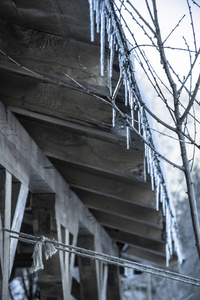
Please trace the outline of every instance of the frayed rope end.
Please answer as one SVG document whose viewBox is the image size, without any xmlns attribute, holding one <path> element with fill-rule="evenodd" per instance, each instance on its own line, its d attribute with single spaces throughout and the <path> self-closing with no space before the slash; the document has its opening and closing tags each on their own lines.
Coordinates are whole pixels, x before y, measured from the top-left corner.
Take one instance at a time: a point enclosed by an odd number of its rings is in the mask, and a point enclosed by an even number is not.
<svg viewBox="0 0 200 300">
<path fill-rule="evenodd" d="M 53 244 L 48 241 L 43 235 L 37 243 L 36 243 L 32 257 L 33 259 L 33 263 L 30 270 L 32 274 L 33 273 L 36 272 L 42 269 L 44 269 L 42 254 L 43 246 L 44 244 L 44 255 L 46 260 L 48 259 L 57 252 L 57 250 Z"/>
</svg>

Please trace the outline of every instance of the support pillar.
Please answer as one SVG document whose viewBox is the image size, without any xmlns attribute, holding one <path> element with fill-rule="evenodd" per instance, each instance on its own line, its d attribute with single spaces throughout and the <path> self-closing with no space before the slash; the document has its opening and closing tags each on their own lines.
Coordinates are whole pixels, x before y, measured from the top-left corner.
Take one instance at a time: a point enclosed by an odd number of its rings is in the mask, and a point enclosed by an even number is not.
<svg viewBox="0 0 200 300">
<path fill-rule="evenodd" d="M 11 197 L 12 193 L 12 177 L 10 173 L 8 171 L 1 169 L 0 174 L 1 172 L 1 202 L 0 200 L 1 205 L 0 209 L 1 215 L 0 221 L 1 231 L 1 268 L 2 272 L 1 293 L 2 299 L 8 300 L 8 288 L 10 273 L 10 233 L 9 233 L 5 231 L 2 232 L 2 228 L 4 227 L 8 229 L 12 228 L 11 227 L 11 207 L 12 201 Z"/>
<path fill-rule="evenodd" d="M 122 294 L 122 289 L 119 274 L 119 267 L 114 265 L 108 265 L 108 274 L 107 291 L 107 299 L 110 300 L 118 300 L 123 299 Z"/>
<path fill-rule="evenodd" d="M 57 241 L 57 228 L 55 214 L 55 194 L 33 194 L 32 199 L 33 223 L 33 228 L 34 234 L 39 236 L 43 235 L 51 239 L 55 238 Z M 62 285 L 62 279 L 58 253 L 54 254 L 49 260 L 43 260 L 44 265 L 44 269 L 38 272 L 39 278 L 39 284 L 41 299 L 45 300 L 49 299 L 56 300 L 63 300 Z"/>
<path fill-rule="evenodd" d="M 78 256 L 78 261 L 80 278 L 81 298 L 81 300 L 91 300 L 98 299 L 98 289 L 96 273 L 96 264 L 95 260 L 90 259 L 90 258 Z M 82 235 L 78 237 L 78 246 L 82 248 L 91 249 L 89 250 L 94 250 L 94 239 L 93 235 Z"/>
</svg>

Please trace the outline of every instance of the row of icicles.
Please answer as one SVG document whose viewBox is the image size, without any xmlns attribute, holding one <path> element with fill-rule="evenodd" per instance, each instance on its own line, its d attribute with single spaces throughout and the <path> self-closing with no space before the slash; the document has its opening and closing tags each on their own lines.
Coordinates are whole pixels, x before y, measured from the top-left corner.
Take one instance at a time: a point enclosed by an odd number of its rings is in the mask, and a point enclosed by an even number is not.
<svg viewBox="0 0 200 300">
<path fill-rule="evenodd" d="M 130 58 L 128 52 L 127 44 L 122 34 L 122 32 L 119 28 L 120 24 L 118 18 L 115 13 L 112 4 L 110 0 L 89 0 L 90 16 L 90 23 L 91 41 L 94 42 L 95 26 L 97 33 L 100 33 L 100 65 L 101 75 L 104 76 L 105 50 L 106 32 L 109 46 L 109 66 L 108 75 L 111 81 L 113 73 L 113 64 L 115 52 L 117 50 L 120 73 L 120 77 L 124 85 L 125 93 L 125 106 L 129 106 L 130 110 L 130 118 L 131 122 L 126 127 L 127 149 L 130 147 L 130 131 L 132 127 L 134 127 L 135 122 L 134 117 L 134 111 L 136 110 L 138 114 L 137 129 L 138 133 L 143 135 L 143 138 L 148 142 L 145 145 L 145 164 L 147 164 L 147 170 L 150 175 L 152 190 L 155 189 L 156 195 L 156 210 L 159 210 L 160 203 L 162 206 L 162 210 L 166 220 L 166 266 L 169 266 L 169 261 L 174 249 L 178 257 L 179 263 L 182 263 L 183 259 L 180 242 L 178 237 L 176 221 L 173 205 L 169 199 L 161 170 L 157 156 L 147 144 L 150 144 L 154 148 L 151 134 L 148 123 L 147 118 L 142 106 L 138 100 L 134 90 L 133 76 L 134 76 L 132 71 L 134 63 Z M 115 126 L 116 109 L 113 106 L 112 113 L 112 125 Z M 112 89 L 110 86 L 110 93 L 112 96 Z"/>
</svg>

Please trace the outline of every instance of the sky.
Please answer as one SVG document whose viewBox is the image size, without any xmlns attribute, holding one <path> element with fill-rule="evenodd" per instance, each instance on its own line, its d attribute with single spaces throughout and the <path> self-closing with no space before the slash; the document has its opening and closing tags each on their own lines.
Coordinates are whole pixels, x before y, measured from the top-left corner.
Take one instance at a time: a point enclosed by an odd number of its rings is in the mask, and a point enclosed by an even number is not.
<svg viewBox="0 0 200 300">
<path fill-rule="evenodd" d="M 195 50 L 193 31 L 191 24 L 191 18 L 186 0 L 167 0 L 157 0 L 158 18 L 160 26 L 162 39 L 163 41 L 168 37 L 164 44 L 167 47 L 179 48 Z M 150 84 L 146 76 L 138 63 L 135 54 L 135 65 L 137 82 L 139 86 L 143 98 L 151 108 L 162 120 L 171 125 L 174 126 L 172 119 L 166 108 L 166 104 L 161 101 Z M 162 154 L 171 160 L 176 163 L 181 164 L 181 160 L 178 142 L 174 139 L 176 135 L 154 121 L 153 127 L 163 134 L 153 133 L 159 140 L 159 148 Z M 187 75 L 190 69 L 190 59 L 193 61 L 195 57 L 194 51 L 190 56 L 187 51 L 165 49 L 167 59 L 174 70 L 181 80 Z M 151 45 L 152 43 L 141 28 L 131 16 L 129 12 L 121 6 L 121 10 L 125 20 L 134 36 L 132 36 L 124 23 L 124 30 L 127 37 L 131 43 L 135 46 L 134 37 L 139 45 Z M 160 57 L 155 47 L 144 46 L 140 48 L 148 58 L 148 60 L 162 81 L 169 87 L 166 75 L 163 70 L 163 67 L 160 63 Z M 200 8 L 191 1 L 189 1 L 191 8 L 196 40 L 196 46 L 198 50 L 200 46 Z M 150 17 L 144 0 L 130 1 L 149 25 L 153 26 L 152 21 Z M 188 89 L 194 90 L 196 81 L 199 74 L 200 66 L 200 57 L 195 65 L 192 74 L 192 82 L 188 80 L 187 85 Z M 160 86 L 171 108 L 173 108 L 173 98 L 161 82 Z M 180 172 L 175 170 L 167 164 L 168 172 L 168 176 L 172 183 L 174 175 L 177 171 L 177 177 Z M 188 127 L 192 136 L 194 132 L 194 125 L 193 118 L 188 118 Z M 180 99 L 183 105 L 187 105 L 189 99 L 187 93 L 183 92 Z M 200 113 L 199 106 L 196 104 L 195 109 L 196 118 L 200 121 Z M 188 145 L 189 158 L 192 159 L 193 155 L 194 147 Z M 124 1 L 127 9 L 136 16 L 128 1 Z M 197 123 L 197 143 L 200 144 L 200 127 Z M 178 89 L 181 85 L 172 71 L 172 76 L 176 83 Z M 155 39 L 151 31 L 147 28 L 147 33 L 155 43 Z M 139 23 L 145 26 L 139 18 L 136 18 Z M 164 136 L 163 133 L 172 136 L 173 138 Z M 199 151 L 196 151 L 196 157 L 199 157 Z M 200 0 L 195 1 L 200 7 Z M 151 1 L 148 2 L 152 10 Z M 196 98 L 200 101 L 200 95 Z M 122 2 L 119 0 L 118 3 Z"/>
</svg>

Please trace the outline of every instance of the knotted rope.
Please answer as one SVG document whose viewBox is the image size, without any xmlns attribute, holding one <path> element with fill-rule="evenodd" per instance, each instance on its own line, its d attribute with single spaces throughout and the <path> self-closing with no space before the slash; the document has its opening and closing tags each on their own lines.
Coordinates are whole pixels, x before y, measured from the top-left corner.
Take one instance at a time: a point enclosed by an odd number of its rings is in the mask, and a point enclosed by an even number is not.
<svg viewBox="0 0 200 300">
<path fill-rule="evenodd" d="M 49 240 L 43 236 L 41 236 L 38 242 L 35 244 L 33 253 L 32 257 L 33 259 L 33 263 L 30 270 L 31 272 L 31 273 L 44 269 L 43 260 L 43 251 L 44 253 L 45 259 L 47 260 L 53 255 L 57 252 L 57 250 L 53 244 L 49 242 Z"/>
</svg>

